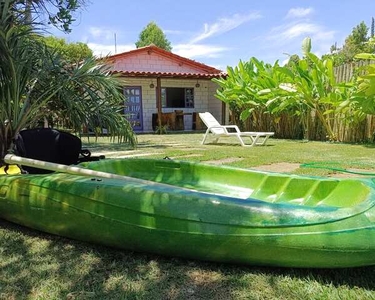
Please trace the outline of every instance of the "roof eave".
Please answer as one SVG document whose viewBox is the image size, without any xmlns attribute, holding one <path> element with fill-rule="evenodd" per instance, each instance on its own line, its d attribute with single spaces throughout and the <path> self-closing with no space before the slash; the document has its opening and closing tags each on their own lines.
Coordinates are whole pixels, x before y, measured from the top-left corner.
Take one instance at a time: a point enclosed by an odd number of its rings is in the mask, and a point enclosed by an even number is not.
<svg viewBox="0 0 375 300">
<path fill-rule="evenodd" d="M 120 76 L 124 77 L 145 78 L 165 78 L 186 79 L 204 79 L 209 80 L 213 78 L 227 78 L 227 73 L 209 74 L 187 73 L 173 73 L 151 72 L 142 72 L 120 71 L 113 71 L 112 74 L 117 74 Z"/>
</svg>

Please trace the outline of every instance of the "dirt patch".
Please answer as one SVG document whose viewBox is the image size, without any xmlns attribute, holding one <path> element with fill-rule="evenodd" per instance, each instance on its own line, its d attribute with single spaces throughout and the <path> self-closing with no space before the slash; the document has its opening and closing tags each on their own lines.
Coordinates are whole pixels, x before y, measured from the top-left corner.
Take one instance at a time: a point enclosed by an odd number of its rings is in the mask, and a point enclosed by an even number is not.
<svg viewBox="0 0 375 300">
<path fill-rule="evenodd" d="M 229 163 L 231 163 L 243 160 L 243 158 L 237 158 L 231 157 L 233 158 L 227 158 L 219 160 L 215 160 L 205 161 L 203 162 L 206 163 L 210 164 L 219 165 Z"/>
<path fill-rule="evenodd" d="M 332 174 L 327 175 L 328 177 L 339 178 L 347 178 L 364 177 L 368 177 L 371 175 L 357 174 L 341 172 L 334 171 Z M 361 169 L 350 169 L 350 171 L 361 173 L 370 173 L 370 171 L 369 170 Z M 372 171 L 371 173 L 373 173 Z"/>
<path fill-rule="evenodd" d="M 281 173 L 288 172 L 292 172 L 298 169 L 299 169 L 300 165 L 299 163 L 292 163 L 283 162 L 279 163 L 276 163 L 267 165 L 263 165 L 250 168 L 253 169 L 263 171 L 279 172 Z"/>
</svg>

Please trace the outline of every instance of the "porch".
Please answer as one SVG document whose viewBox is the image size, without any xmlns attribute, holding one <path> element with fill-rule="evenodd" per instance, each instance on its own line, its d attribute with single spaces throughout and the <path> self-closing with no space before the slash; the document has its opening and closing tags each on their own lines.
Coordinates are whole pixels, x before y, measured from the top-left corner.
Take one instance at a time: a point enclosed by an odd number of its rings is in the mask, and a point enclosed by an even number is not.
<svg viewBox="0 0 375 300">
<path fill-rule="evenodd" d="M 190 112 L 186 113 L 181 110 L 176 110 L 173 112 L 161 113 L 161 126 L 167 126 L 168 130 L 177 131 L 204 130 L 204 125 L 199 117 L 198 113 L 194 112 Z M 152 126 L 154 132 L 159 125 L 158 118 L 158 113 L 152 113 Z"/>
<path fill-rule="evenodd" d="M 202 130 L 205 128 L 200 119 L 198 113 L 208 111 L 210 111 L 217 119 L 222 121 L 227 111 L 223 103 L 214 96 L 218 87 L 212 80 L 192 78 L 159 78 L 151 77 L 147 78 L 137 77 L 128 77 L 124 79 L 124 90 L 127 100 L 124 111 L 136 132 L 154 132 L 159 125 L 158 120 L 158 115 L 161 114 L 161 126 L 167 126 L 167 131 L 183 131 Z"/>
</svg>

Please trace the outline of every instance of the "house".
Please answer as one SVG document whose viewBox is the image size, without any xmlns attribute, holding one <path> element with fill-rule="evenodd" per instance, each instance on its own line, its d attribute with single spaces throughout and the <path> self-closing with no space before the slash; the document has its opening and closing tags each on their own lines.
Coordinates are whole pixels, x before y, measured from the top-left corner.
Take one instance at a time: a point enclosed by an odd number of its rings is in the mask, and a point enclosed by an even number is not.
<svg viewBox="0 0 375 300">
<path fill-rule="evenodd" d="M 168 125 L 169 130 L 189 130 L 202 129 L 198 113 L 208 111 L 212 113 L 218 120 L 224 121 L 225 107 L 222 102 L 214 96 L 219 86 L 210 79 L 226 76 L 221 70 L 169 52 L 154 45 L 150 45 L 130 51 L 110 56 L 109 60 L 112 65 L 112 72 L 120 74 L 124 81 L 124 92 L 127 99 L 124 112 L 133 125 L 134 130 L 138 132 L 152 132 L 159 123 L 159 116 L 163 125 Z"/>
</svg>

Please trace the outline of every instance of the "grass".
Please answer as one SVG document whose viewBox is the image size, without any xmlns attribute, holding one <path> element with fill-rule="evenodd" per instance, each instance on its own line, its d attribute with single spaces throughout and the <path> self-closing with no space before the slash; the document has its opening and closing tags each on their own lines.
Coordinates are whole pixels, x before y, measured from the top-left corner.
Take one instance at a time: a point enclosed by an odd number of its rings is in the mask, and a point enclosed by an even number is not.
<svg viewBox="0 0 375 300">
<path fill-rule="evenodd" d="M 89 143 L 84 139 L 84 146 L 88 147 L 94 154 L 109 153 L 108 157 L 144 154 L 151 158 L 163 158 L 167 156 L 173 158 L 181 160 L 198 161 L 202 162 L 223 160 L 227 158 L 241 158 L 231 163 L 223 163 L 233 166 L 247 168 L 284 162 L 301 164 L 315 162 L 331 163 L 332 162 L 344 167 L 354 167 L 371 170 L 375 170 L 375 154 L 374 156 L 375 145 L 369 144 L 349 144 L 322 142 L 312 142 L 289 140 L 282 140 L 272 139 L 263 147 L 243 148 L 235 138 L 231 138 L 219 140 L 218 144 L 211 143 L 206 145 L 199 145 L 202 138 L 202 133 L 194 134 L 141 135 L 138 136 L 139 146 L 134 152 L 120 144 L 114 144 L 108 143 L 108 138 L 100 138 L 97 143 Z M 329 170 L 306 168 L 299 168 L 294 173 L 310 175 L 327 175 L 335 173 Z"/>
<path fill-rule="evenodd" d="M 58 237 L 39 232 L 4 221 L 0 220 L 0 299 L 375 299 L 375 267 L 339 269 L 310 269 L 270 268 L 251 266 L 229 265 L 179 259 L 113 249 Z M 267 147 L 242 148 L 233 140 L 224 141 L 232 145 L 199 145 L 202 134 L 189 134 L 167 135 L 138 135 L 139 147 L 135 150 L 128 149 L 120 144 L 109 144 L 106 138 L 101 138 L 97 144 L 85 143 L 94 153 L 108 153 L 108 157 L 135 155 L 162 158 L 166 156 L 178 159 L 200 161 L 211 161 L 229 158 L 239 158 L 243 159 L 226 164 L 249 168 L 261 165 L 283 162 L 292 163 L 303 163 L 319 161 L 326 162 L 332 161 L 344 165 L 353 165 L 358 164 L 370 171 L 375 169 L 373 145 L 359 145 L 279 140 L 270 140 Z M 330 170 L 308 169 L 300 168 L 293 172 L 312 175 L 334 175 Z"/>
</svg>

